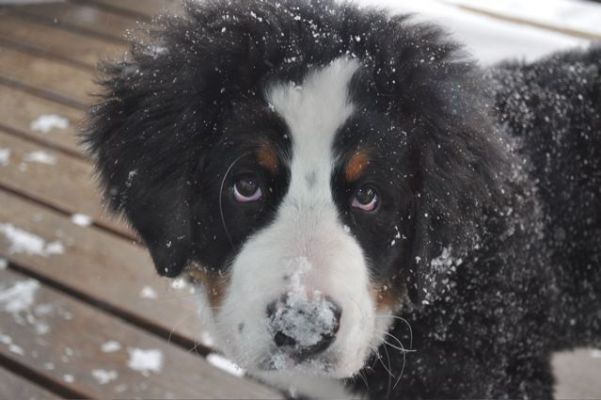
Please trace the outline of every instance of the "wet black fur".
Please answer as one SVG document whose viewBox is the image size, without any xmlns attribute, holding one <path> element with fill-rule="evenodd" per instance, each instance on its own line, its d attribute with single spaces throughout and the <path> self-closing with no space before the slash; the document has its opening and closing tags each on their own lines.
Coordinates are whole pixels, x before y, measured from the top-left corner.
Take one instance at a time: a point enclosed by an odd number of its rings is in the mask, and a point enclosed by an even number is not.
<svg viewBox="0 0 601 400">
<path fill-rule="evenodd" d="M 226 230 L 218 207 L 221 181 L 239 153 L 250 152 L 257 144 L 256 131 L 276 145 L 283 159 L 290 150 L 283 123 L 263 104 L 261 91 L 267 81 L 276 77 L 299 81 L 311 66 L 323 65 L 345 54 L 360 59 L 363 68 L 353 82 L 352 97 L 361 110 L 342 129 L 335 147 L 342 154 L 367 141 L 393 169 L 386 178 L 398 188 L 380 221 L 358 221 L 344 206 L 344 183 L 333 182 L 342 220 L 349 224 L 373 262 L 374 276 L 407 291 L 410 301 L 390 333 L 416 352 L 403 353 L 384 345 L 357 378 L 346 382 L 351 389 L 368 392 L 371 398 L 552 398 L 551 352 L 583 345 L 601 345 L 601 50 L 597 49 L 560 54 L 533 64 L 506 63 L 483 72 L 465 58 L 460 48 L 435 27 L 414 24 L 406 16 L 388 17 L 385 12 L 322 1 L 237 1 L 190 2 L 186 17 L 162 19 L 146 39 L 134 45 L 127 61 L 103 66 L 106 92 L 92 112 L 85 139 L 94 157 L 112 209 L 124 214 L 145 241 L 161 274 L 176 277 L 190 260 L 220 270 L 250 233 L 269 223 L 287 185 L 286 176 L 263 176 L 274 191 L 264 209 L 241 212 L 226 204 L 225 214 L 239 222 Z M 456 260 L 442 269 L 430 262 L 450 248 Z M 394 235 L 393 226 L 398 226 L 406 239 L 396 246 L 385 246 Z"/>
</svg>

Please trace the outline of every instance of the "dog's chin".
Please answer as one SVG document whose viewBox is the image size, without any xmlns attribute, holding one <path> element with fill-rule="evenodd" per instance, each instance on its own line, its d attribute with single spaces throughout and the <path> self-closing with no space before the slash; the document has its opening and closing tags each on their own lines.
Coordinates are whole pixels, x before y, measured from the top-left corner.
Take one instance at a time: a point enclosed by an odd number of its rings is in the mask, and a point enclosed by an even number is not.
<svg viewBox="0 0 601 400">
<path fill-rule="evenodd" d="M 257 365 L 257 370 L 265 373 L 279 371 L 293 371 L 299 373 L 307 374 L 328 376 L 332 377 L 336 371 L 337 357 L 325 354 L 308 359 L 300 360 L 298 358 L 284 352 L 277 351 L 263 358 Z"/>
<path fill-rule="evenodd" d="M 325 378 L 338 379 L 349 378 L 357 374 L 364 365 L 366 358 L 367 351 L 357 351 L 357 349 L 343 351 L 333 348 L 323 353 L 309 357 L 300 357 L 277 349 L 256 358 L 257 361 L 251 363 L 245 362 L 244 368 L 251 373 L 255 372 L 263 377 L 267 377 L 271 375 L 279 375 L 286 373 L 298 375 L 317 376 Z M 236 360 L 237 356 L 232 354 L 232 358 Z"/>
</svg>

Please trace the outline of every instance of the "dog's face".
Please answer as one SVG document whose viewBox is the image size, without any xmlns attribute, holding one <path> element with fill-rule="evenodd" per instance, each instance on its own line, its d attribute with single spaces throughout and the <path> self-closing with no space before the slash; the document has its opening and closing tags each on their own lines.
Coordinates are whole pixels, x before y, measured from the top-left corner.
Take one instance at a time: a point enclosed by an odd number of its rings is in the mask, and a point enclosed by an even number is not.
<svg viewBox="0 0 601 400">
<path fill-rule="evenodd" d="M 490 126 L 473 84 L 477 80 L 470 64 L 456 59 L 454 44 L 443 41 L 435 28 L 407 26 L 402 18 L 389 19 L 382 13 L 366 13 L 326 1 L 316 1 L 305 7 L 294 1 L 279 3 L 239 1 L 220 8 L 214 4 L 188 10 L 191 18 L 170 24 L 158 34 L 164 52 L 149 51 L 145 46 L 134 47 L 131 61 L 108 67 L 107 98 L 94 111 L 87 137 L 113 207 L 124 213 L 148 246 L 159 273 L 172 277 L 184 272 L 200 287 L 203 320 L 228 356 L 250 371 L 294 371 L 338 377 L 353 376 L 383 341 L 394 314 L 407 305 L 426 306 L 449 284 L 446 278 L 469 244 L 466 240 L 480 212 L 495 195 L 495 171 L 500 171 L 500 144 L 489 138 Z"/>
<path fill-rule="evenodd" d="M 223 135 L 207 157 L 198 175 L 197 201 L 193 207 L 195 237 L 207 245 L 208 258 L 200 260 L 191 273 L 204 288 L 208 326 L 212 326 L 229 356 L 249 370 L 304 369 L 340 377 L 349 376 L 361 368 L 370 351 L 378 347 L 388 327 L 390 314 L 401 304 L 404 287 L 398 282 L 400 271 L 396 267 L 408 236 L 411 195 L 409 172 L 403 164 L 407 159 L 406 132 L 364 101 L 359 62 L 343 56 L 326 65 L 312 68 L 297 82 L 275 78 L 267 82 L 256 97 L 235 105 L 223 128 Z"/>
</svg>

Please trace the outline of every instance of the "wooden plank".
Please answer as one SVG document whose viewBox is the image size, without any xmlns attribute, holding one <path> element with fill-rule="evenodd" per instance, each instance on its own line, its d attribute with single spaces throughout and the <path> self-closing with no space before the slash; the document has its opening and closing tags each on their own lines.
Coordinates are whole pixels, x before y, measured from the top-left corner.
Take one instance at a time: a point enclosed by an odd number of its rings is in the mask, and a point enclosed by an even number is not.
<svg viewBox="0 0 601 400">
<path fill-rule="evenodd" d="M 16 131 L 28 138 L 60 149 L 74 155 L 83 155 L 77 137 L 78 127 L 83 116 L 83 112 L 61 104 L 41 98 L 11 87 L 0 85 L 0 126 Z M 48 127 L 48 131 L 44 131 L 42 126 L 36 126 L 36 121 L 39 125 L 40 117 L 56 116 L 67 120 L 68 126 L 64 128 Z"/>
<path fill-rule="evenodd" d="M 553 361 L 554 372 L 557 379 L 555 399 L 601 399 L 601 351 L 597 350 L 595 353 L 592 349 L 578 349 L 573 352 L 565 352 L 554 354 Z"/>
<path fill-rule="evenodd" d="M 562 26 L 554 25 L 546 22 L 529 19 L 515 15 L 504 14 L 497 12 L 488 10 L 484 8 L 475 7 L 470 5 L 456 4 L 457 8 L 461 10 L 507 22 L 531 27 L 552 32 L 561 33 L 570 36 L 595 41 L 601 40 L 601 35 L 593 32 Z"/>
<path fill-rule="evenodd" d="M 116 43 L 126 43 L 125 37 L 126 29 L 130 29 L 135 27 L 135 19 L 112 13 L 90 6 L 65 3 L 51 3 L 49 4 L 40 4 L 17 7 L 12 8 L 10 11 L 39 22 L 47 24 L 52 24 L 77 33 L 93 36 Z"/>
<path fill-rule="evenodd" d="M 145 17 L 152 17 L 158 14 L 166 12 L 171 13 L 177 13 L 182 11 L 182 6 L 183 2 L 180 0 L 70 0 L 74 3 L 90 4 L 103 9 L 121 13 L 127 15 Z"/>
<path fill-rule="evenodd" d="M 52 92 L 75 101 L 83 106 L 91 102 L 94 91 L 98 89 L 93 82 L 94 77 L 92 73 L 58 61 L 37 57 L 28 53 L 5 47 L 0 47 L 0 77 L 5 77 L 11 80 L 18 81 L 34 87 Z"/>
<path fill-rule="evenodd" d="M 61 29 L 57 26 L 40 24 L 18 16 L 0 15 L 0 39 L 35 49 L 40 52 L 44 52 L 94 68 L 100 59 L 114 58 L 122 54 L 126 50 L 126 46 L 108 42 L 92 37 L 86 36 Z"/>
<path fill-rule="evenodd" d="M 0 399 L 17 399 L 40 400 L 49 400 L 58 399 L 59 397 L 37 385 L 1 367 L 0 368 Z"/>
<path fill-rule="evenodd" d="M 0 280 L 3 294 L 12 293 L 12 298 L 22 299 L 19 312 L 12 312 L 6 307 L 1 307 L 0 316 L 2 321 L 0 350 L 4 356 L 50 379 L 68 384 L 70 388 L 90 397 L 111 398 L 279 398 L 277 393 L 252 381 L 239 378 L 212 367 L 201 357 L 169 344 L 165 341 L 47 287 L 34 280 L 4 269 L 0 274 Z M 106 343 L 111 343 L 113 351 L 107 351 Z"/>
<path fill-rule="evenodd" d="M 128 241 L 94 227 L 84 227 L 73 224 L 69 218 L 17 196 L 0 191 L 0 223 L 3 229 L 0 233 L 0 256 L 21 266 L 29 271 L 105 305 L 134 320 L 153 326 L 158 331 L 168 334 L 172 332 L 192 342 L 201 335 L 202 330 L 197 315 L 197 307 L 194 296 L 186 289 L 175 289 L 171 287 L 171 281 L 160 277 L 156 274 L 150 257 L 145 249 Z M 63 248 L 61 254 L 28 253 L 15 248 L 7 230 L 16 229 L 36 236 L 44 243 L 59 243 Z"/>
<path fill-rule="evenodd" d="M 36 143 L 0 131 L 0 148 L 9 150 L 8 158 L 0 167 L 0 185 L 30 197 L 70 214 L 84 214 L 89 216 L 97 223 L 102 226 L 107 227 L 130 237 L 135 237 L 131 230 L 122 222 L 110 216 L 101 202 L 101 195 L 92 177 L 93 173 L 91 165 L 80 159 L 48 149 Z"/>
</svg>

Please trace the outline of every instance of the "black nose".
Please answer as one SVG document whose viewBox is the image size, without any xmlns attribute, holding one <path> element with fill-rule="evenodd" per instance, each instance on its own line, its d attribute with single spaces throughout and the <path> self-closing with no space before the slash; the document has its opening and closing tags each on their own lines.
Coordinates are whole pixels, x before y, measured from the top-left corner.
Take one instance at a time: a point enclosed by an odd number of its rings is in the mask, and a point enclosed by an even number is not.
<svg viewBox="0 0 601 400">
<path fill-rule="evenodd" d="M 290 296 L 284 296 L 269 304 L 267 308 L 268 323 L 276 346 L 295 358 L 299 362 L 311 356 L 322 352 L 329 347 L 334 340 L 339 328 L 342 310 L 333 300 L 327 297 L 312 299 L 298 298 Z"/>
</svg>

